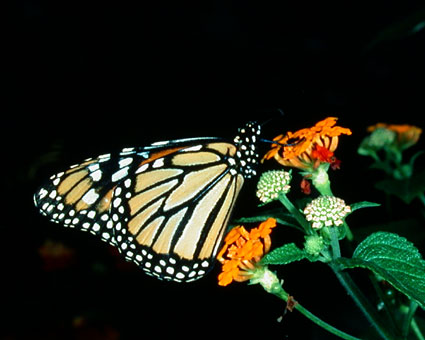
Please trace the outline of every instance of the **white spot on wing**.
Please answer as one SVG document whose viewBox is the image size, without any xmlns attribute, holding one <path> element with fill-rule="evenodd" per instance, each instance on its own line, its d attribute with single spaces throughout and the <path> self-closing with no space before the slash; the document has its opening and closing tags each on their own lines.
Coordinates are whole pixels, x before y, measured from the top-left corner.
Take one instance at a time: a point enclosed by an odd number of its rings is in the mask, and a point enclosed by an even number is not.
<svg viewBox="0 0 425 340">
<path fill-rule="evenodd" d="M 100 168 L 99 165 L 100 164 L 94 163 L 96 164 L 92 164 L 88 166 L 88 169 L 92 172 L 94 172 Z"/>
<path fill-rule="evenodd" d="M 132 154 L 135 152 L 135 148 L 133 147 L 129 148 L 124 148 L 121 153 L 121 155 L 125 155 Z"/>
<path fill-rule="evenodd" d="M 119 165 L 121 169 L 122 168 L 129 165 L 133 162 L 133 158 L 131 157 L 127 157 L 127 158 L 122 159 L 119 161 Z"/>
<path fill-rule="evenodd" d="M 195 146 L 187 148 L 181 151 L 187 152 L 194 151 L 199 151 L 202 147 L 202 145 L 195 145 Z"/>
<path fill-rule="evenodd" d="M 95 171 L 90 174 L 90 178 L 91 177 L 93 181 L 97 182 L 98 180 L 99 182 L 102 176 L 102 171 L 99 169 Z"/>
<path fill-rule="evenodd" d="M 92 187 L 87 193 L 83 195 L 82 199 L 86 204 L 90 205 L 96 202 L 96 201 L 99 197 L 99 195 Z"/>
<path fill-rule="evenodd" d="M 159 141 L 161 142 L 157 142 L 150 144 L 153 146 L 159 146 L 164 145 L 169 143 L 169 141 Z"/>
<path fill-rule="evenodd" d="M 122 200 L 120 199 L 122 198 L 116 198 L 113 203 L 113 205 L 116 209 L 119 205 L 120 206 Z"/>
<path fill-rule="evenodd" d="M 140 166 L 135 173 L 137 174 L 145 171 L 149 166 L 149 164 L 145 164 L 141 166 Z"/>
<path fill-rule="evenodd" d="M 129 168 L 128 167 L 124 167 L 116 172 L 112 175 L 111 180 L 114 182 L 118 181 L 126 177 L 128 173 Z"/>
<path fill-rule="evenodd" d="M 41 189 L 40 190 L 38 194 L 39 198 L 39 199 L 43 199 L 48 193 L 48 191 L 43 188 Z"/>
<path fill-rule="evenodd" d="M 153 168 L 158 168 L 163 166 L 164 164 L 164 159 L 162 158 L 155 160 L 152 165 Z"/>
<path fill-rule="evenodd" d="M 180 272 L 176 274 L 176 278 L 180 279 L 184 279 L 185 275 L 182 273 Z"/>
</svg>

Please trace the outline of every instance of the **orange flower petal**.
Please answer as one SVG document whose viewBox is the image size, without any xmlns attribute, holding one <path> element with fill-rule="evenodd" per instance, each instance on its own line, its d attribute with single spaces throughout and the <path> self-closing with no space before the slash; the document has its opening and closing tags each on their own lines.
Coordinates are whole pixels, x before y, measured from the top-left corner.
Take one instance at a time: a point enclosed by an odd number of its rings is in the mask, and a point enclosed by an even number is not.
<svg viewBox="0 0 425 340">
<path fill-rule="evenodd" d="M 218 278 L 219 280 L 218 284 L 222 286 L 226 286 L 232 282 L 235 277 L 238 277 L 239 271 L 239 269 L 237 268 L 233 271 L 229 271 L 220 273 Z"/>
<path fill-rule="evenodd" d="M 242 226 L 234 228 L 225 238 L 225 244 L 216 258 L 222 263 L 222 273 L 219 274 L 219 285 L 224 286 L 230 284 L 233 280 L 238 281 L 244 281 L 252 277 L 256 264 L 270 248 L 271 240 L 269 235 L 271 231 L 276 225 L 276 219 L 270 218 L 263 222 L 256 228 L 254 228 L 249 232 Z"/>
<path fill-rule="evenodd" d="M 241 226 L 237 226 L 229 231 L 224 240 L 226 244 L 230 244 L 235 242 L 241 235 L 241 229 L 245 227 Z"/>
<path fill-rule="evenodd" d="M 276 224 L 276 219 L 272 218 L 268 218 L 266 221 L 262 222 L 258 228 L 260 232 L 262 238 L 263 238 L 270 234 L 272 230 L 271 229 L 275 227 L 276 227 L 277 223 Z"/>
<path fill-rule="evenodd" d="M 343 127 L 336 126 L 337 121 L 337 117 L 330 117 L 318 122 L 312 127 L 299 130 L 294 133 L 289 132 L 284 136 L 280 135 L 274 139 L 283 145 L 274 145 L 271 150 L 265 155 L 263 159 L 275 158 L 279 163 L 285 166 L 295 167 L 303 170 L 314 169 L 322 162 L 330 159 L 330 156 L 326 157 L 321 153 L 314 153 L 317 144 L 325 148 L 331 152 L 335 151 L 338 145 L 338 137 L 342 134 L 351 135 L 351 130 Z M 287 143 L 292 140 L 296 141 L 293 143 Z M 284 145 L 285 144 L 292 144 L 290 145 Z"/>
</svg>

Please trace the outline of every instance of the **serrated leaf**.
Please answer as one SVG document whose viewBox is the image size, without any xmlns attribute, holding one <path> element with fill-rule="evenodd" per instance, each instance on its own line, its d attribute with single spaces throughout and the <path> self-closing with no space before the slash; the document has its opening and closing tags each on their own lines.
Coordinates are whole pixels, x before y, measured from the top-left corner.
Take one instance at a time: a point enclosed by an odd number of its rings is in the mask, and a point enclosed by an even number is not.
<svg viewBox="0 0 425 340">
<path fill-rule="evenodd" d="M 290 243 L 276 249 L 265 255 L 261 261 L 262 264 L 266 265 L 270 264 L 275 265 L 283 265 L 288 264 L 292 262 L 301 260 L 306 259 L 313 260 L 314 258 L 313 256 L 307 253 L 303 250 L 297 247 L 294 243 Z"/>
<path fill-rule="evenodd" d="M 371 235 L 359 244 L 353 255 L 353 259 L 342 258 L 337 261 L 344 268 L 354 268 L 359 267 L 368 269 L 379 275 L 388 282 L 395 288 L 415 301 L 425 310 L 425 262 L 416 247 L 406 239 L 396 234 L 385 232 L 378 232 Z"/>
<path fill-rule="evenodd" d="M 364 201 L 360 202 L 358 202 L 356 203 L 350 204 L 351 210 L 352 212 L 359 209 L 363 208 L 372 207 L 379 207 L 380 205 L 380 204 L 372 202 Z"/>
</svg>

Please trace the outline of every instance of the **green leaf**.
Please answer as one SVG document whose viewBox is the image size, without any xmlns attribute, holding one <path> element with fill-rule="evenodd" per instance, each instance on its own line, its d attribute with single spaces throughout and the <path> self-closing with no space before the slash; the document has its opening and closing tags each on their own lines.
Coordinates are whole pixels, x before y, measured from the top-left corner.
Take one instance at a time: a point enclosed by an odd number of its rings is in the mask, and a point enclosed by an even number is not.
<svg viewBox="0 0 425 340">
<path fill-rule="evenodd" d="M 301 260 L 306 259 L 313 260 L 316 258 L 297 247 L 294 243 L 290 243 L 276 249 L 267 254 L 261 261 L 261 264 L 268 265 L 268 264 L 277 265 L 283 265 L 288 264 L 292 262 Z"/>
<path fill-rule="evenodd" d="M 372 202 L 364 201 L 360 202 L 358 202 L 356 203 L 350 204 L 351 210 L 353 212 L 356 210 L 363 208 L 372 207 L 379 207 L 380 205 L 380 204 Z"/>
<path fill-rule="evenodd" d="M 286 212 L 282 211 L 282 207 L 278 209 L 272 209 L 262 212 L 260 215 L 251 217 L 245 217 L 232 221 L 233 226 L 234 225 L 246 223 L 260 223 L 270 218 L 275 218 L 278 224 L 291 227 L 299 230 L 303 230 L 297 223 L 291 214 Z"/>
<path fill-rule="evenodd" d="M 336 261 L 344 268 L 354 268 L 359 267 L 368 269 L 379 275 L 401 292 L 417 302 L 425 310 L 425 262 L 416 247 L 406 239 L 395 234 L 386 232 L 378 232 L 371 235 L 359 244 L 353 255 L 353 259 L 343 258 Z"/>
<path fill-rule="evenodd" d="M 379 181 L 375 185 L 376 188 L 385 192 L 388 194 L 396 196 L 403 200 L 406 204 L 410 204 L 412 200 L 421 194 L 425 192 L 425 171 L 415 174 L 410 178 L 402 180 L 391 179 Z"/>
</svg>

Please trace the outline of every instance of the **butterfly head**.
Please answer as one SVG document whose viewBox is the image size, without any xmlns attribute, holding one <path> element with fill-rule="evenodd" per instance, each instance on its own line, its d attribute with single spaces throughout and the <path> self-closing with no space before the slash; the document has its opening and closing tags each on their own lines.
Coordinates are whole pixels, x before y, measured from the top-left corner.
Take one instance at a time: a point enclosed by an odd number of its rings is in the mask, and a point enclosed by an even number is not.
<svg viewBox="0 0 425 340">
<path fill-rule="evenodd" d="M 255 169 L 258 163 L 259 154 L 258 153 L 257 146 L 259 138 L 261 131 L 261 125 L 256 122 L 249 122 L 243 127 L 238 129 L 238 133 L 234 140 L 235 146 L 236 144 L 238 150 L 236 155 L 239 160 L 240 170 L 246 179 L 256 175 Z"/>
</svg>

